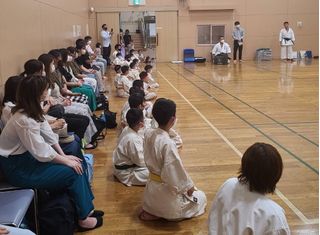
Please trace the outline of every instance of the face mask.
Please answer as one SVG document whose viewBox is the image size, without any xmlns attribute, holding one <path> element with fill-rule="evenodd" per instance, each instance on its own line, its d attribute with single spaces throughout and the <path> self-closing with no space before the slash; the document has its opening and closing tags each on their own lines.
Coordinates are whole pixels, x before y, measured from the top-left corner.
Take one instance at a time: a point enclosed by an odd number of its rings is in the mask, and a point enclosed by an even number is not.
<svg viewBox="0 0 320 235">
<path fill-rule="evenodd" d="M 51 72 L 54 72 L 55 70 L 55 65 L 53 64 L 51 64 Z"/>
<path fill-rule="evenodd" d="M 85 55 L 86 54 L 86 50 L 84 49 L 82 49 L 81 52 L 82 55 Z"/>
<path fill-rule="evenodd" d="M 44 77 L 46 76 L 46 72 L 44 71 L 43 70 L 41 75 Z"/>
<path fill-rule="evenodd" d="M 220 40 L 220 43 L 224 43 L 224 40 Z"/>
<path fill-rule="evenodd" d="M 88 41 L 89 46 L 92 42 L 91 39 L 90 41 Z"/>
<path fill-rule="evenodd" d="M 176 129 L 177 118 L 176 117 L 173 125 L 171 128 Z"/>
<path fill-rule="evenodd" d="M 67 62 L 71 62 L 73 58 L 72 56 L 68 55 L 67 60 Z"/>
<path fill-rule="evenodd" d="M 240 28 L 240 24 L 235 26 L 238 28 Z"/>
</svg>

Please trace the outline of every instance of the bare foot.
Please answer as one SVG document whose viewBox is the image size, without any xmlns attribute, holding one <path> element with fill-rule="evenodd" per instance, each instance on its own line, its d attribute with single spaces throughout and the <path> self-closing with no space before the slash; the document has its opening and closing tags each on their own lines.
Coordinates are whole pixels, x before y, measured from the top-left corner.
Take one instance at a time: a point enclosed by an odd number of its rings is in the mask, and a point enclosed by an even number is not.
<svg viewBox="0 0 320 235">
<path fill-rule="evenodd" d="M 84 220 L 79 220 L 78 222 L 80 227 L 85 228 L 93 228 L 95 227 L 97 223 L 97 219 L 94 217 L 88 217 Z"/>
<path fill-rule="evenodd" d="M 144 221 L 151 221 L 158 220 L 161 218 L 159 217 L 158 217 L 147 212 L 143 210 L 142 210 L 139 215 L 139 219 L 140 219 Z"/>
</svg>

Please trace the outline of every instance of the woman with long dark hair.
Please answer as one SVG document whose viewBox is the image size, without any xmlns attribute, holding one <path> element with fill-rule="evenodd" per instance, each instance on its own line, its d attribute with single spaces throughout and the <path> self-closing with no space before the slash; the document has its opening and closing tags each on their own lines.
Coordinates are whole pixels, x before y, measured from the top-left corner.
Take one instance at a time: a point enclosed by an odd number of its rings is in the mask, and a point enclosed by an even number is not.
<svg viewBox="0 0 320 235">
<path fill-rule="evenodd" d="M 18 187 L 42 189 L 50 191 L 67 191 L 73 199 L 76 207 L 78 218 L 79 230 L 82 231 L 90 230 L 101 226 L 103 222 L 102 216 L 103 212 L 99 211 L 94 212 L 94 207 L 92 201 L 94 197 L 91 191 L 84 168 L 82 161 L 77 157 L 70 155 L 60 155 L 55 148 L 46 143 L 40 132 L 40 126 L 47 123 L 45 119 L 41 103 L 47 97 L 49 84 L 45 77 L 33 75 L 22 79 L 19 85 L 17 93 L 16 106 L 12 108 L 12 116 L 7 123 L 0 136 L 0 166 L 4 173 L 9 183 Z"/>
</svg>

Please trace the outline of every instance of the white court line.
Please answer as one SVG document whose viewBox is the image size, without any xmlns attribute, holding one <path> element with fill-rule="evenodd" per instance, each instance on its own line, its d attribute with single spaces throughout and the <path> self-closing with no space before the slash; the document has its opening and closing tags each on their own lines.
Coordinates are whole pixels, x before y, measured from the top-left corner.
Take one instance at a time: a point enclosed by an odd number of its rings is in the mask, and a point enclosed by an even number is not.
<svg viewBox="0 0 320 235">
<path fill-rule="evenodd" d="M 214 131 L 232 150 L 233 150 L 241 159 L 243 154 L 219 131 L 199 110 L 175 87 L 168 79 L 167 80 L 163 74 L 158 70 L 159 75 L 180 95 L 198 114 Z M 289 199 L 284 196 L 277 188 L 274 193 L 281 198 L 286 205 L 306 224 L 317 224 L 319 223 L 319 219 L 308 219 L 296 206 L 291 203 Z"/>
</svg>

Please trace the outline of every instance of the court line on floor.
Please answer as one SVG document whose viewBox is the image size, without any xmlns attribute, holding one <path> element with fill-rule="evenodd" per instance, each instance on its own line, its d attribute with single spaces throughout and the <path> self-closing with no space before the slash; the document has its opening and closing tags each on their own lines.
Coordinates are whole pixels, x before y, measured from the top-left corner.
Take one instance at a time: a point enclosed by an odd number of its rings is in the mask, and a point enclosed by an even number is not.
<svg viewBox="0 0 320 235">
<path fill-rule="evenodd" d="M 309 139 L 301 134 L 297 132 L 280 122 L 276 120 L 267 114 L 252 106 L 246 102 L 228 92 L 219 86 L 196 74 L 189 69 L 184 66 L 185 65 L 181 66 L 178 65 L 178 69 L 180 67 L 197 77 L 203 81 L 210 84 L 212 86 L 226 94 L 237 100 L 243 104 L 254 110 L 264 116 L 281 126 L 293 133 L 297 135 L 310 143 L 318 147 L 319 147 L 318 143 L 315 142 Z M 177 73 L 183 76 L 184 75 L 170 66 L 167 66 L 173 70 Z"/>
<path fill-rule="evenodd" d="M 209 97 L 214 100 L 241 120 L 261 134 L 272 142 L 276 145 L 278 146 L 286 152 L 295 159 L 297 160 L 308 168 L 314 172 L 318 175 L 319 175 L 319 171 L 312 166 L 308 163 L 302 159 L 286 148 L 286 147 L 279 143 L 264 132 L 255 126 L 246 119 L 241 116 L 223 103 L 223 102 L 219 100 L 205 90 L 200 87 L 192 81 L 181 74 L 177 72 L 173 69 L 171 68 L 173 71 L 179 75 L 180 75 L 187 81 L 192 84 L 197 88 L 207 95 Z M 169 66 L 168 66 L 169 68 L 171 67 Z"/>
<path fill-rule="evenodd" d="M 237 155 L 241 158 L 243 154 L 219 131 L 199 110 L 175 87 L 162 73 L 158 70 L 159 75 L 180 95 L 192 108 L 211 128 Z M 291 203 L 289 199 L 282 194 L 282 192 L 277 189 L 275 192 L 284 202 L 305 224 L 317 224 L 319 220 L 320 219 L 308 219 L 295 205 Z"/>
</svg>

